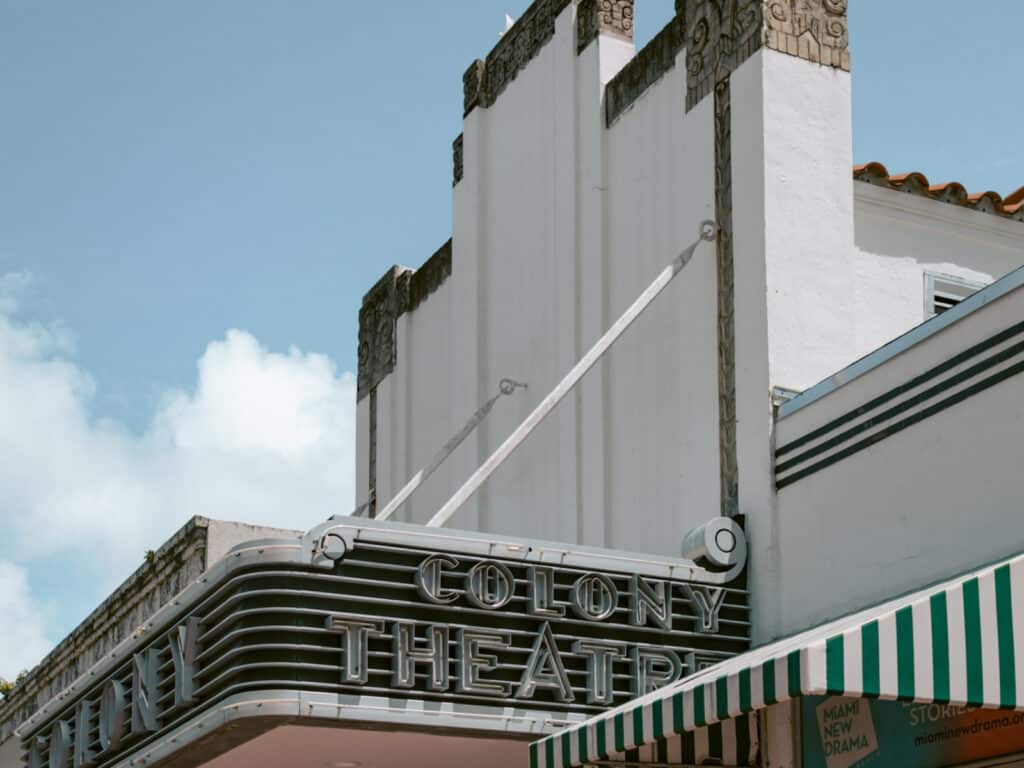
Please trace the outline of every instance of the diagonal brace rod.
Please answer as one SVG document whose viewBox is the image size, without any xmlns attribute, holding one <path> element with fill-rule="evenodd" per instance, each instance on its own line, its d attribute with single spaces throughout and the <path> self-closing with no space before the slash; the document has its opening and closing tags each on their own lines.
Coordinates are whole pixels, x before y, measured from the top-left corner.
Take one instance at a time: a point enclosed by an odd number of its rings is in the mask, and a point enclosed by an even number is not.
<svg viewBox="0 0 1024 768">
<path fill-rule="evenodd" d="M 513 394 L 517 388 L 527 388 L 526 384 L 506 378 L 499 383 L 499 391 L 474 413 L 461 430 L 448 441 L 426 466 L 416 473 L 375 517 L 376 520 L 387 520 L 427 478 L 450 456 L 484 419 L 501 397 Z"/>
<path fill-rule="evenodd" d="M 517 428 L 485 461 L 427 523 L 429 527 L 442 527 L 460 507 L 469 499 L 490 476 L 518 447 L 534 429 L 578 383 L 588 371 L 656 298 L 688 263 L 700 242 L 711 242 L 716 239 L 718 227 L 713 221 L 702 221 L 699 238 L 680 253 L 654 280 L 586 353 L 546 397 L 536 407 Z"/>
</svg>

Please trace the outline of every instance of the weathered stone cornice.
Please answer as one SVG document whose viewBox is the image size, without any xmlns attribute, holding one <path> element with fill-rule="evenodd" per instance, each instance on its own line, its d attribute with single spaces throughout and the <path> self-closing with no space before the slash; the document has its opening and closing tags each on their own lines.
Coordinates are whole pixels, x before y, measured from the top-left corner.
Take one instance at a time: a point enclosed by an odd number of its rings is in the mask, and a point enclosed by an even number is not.
<svg viewBox="0 0 1024 768">
<path fill-rule="evenodd" d="M 630 106 L 651 86 L 675 65 L 677 55 L 685 43 L 685 26 L 683 16 L 677 14 L 607 85 L 605 91 L 605 113 L 606 125 L 610 126 L 620 114 Z"/>
<path fill-rule="evenodd" d="M 556 17 L 573 0 L 536 0 L 506 33 L 483 61 L 475 60 L 464 75 L 464 114 L 468 114 L 476 106 L 490 107 L 500 94 L 525 66 L 554 35 Z"/>
<path fill-rule="evenodd" d="M 740 64 L 761 48 L 765 47 L 814 62 L 846 70 L 850 68 L 847 21 L 847 0 L 685 0 L 684 12 L 687 23 L 688 110 L 713 92 L 717 84 L 724 81 Z"/>
<path fill-rule="evenodd" d="M 365 294 L 359 314 L 357 400 L 363 399 L 394 369 L 397 362 L 396 322 L 401 315 L 415 309 L 450 276 L 452 268 L 452 242 L 450 239 L 417 270 L 395 265 Z"/>
<path fill-rule="evenodd" d="M 140 626 L 163 605 L 200 575 L 207 566 L 207 534 L 210 522 L 206 518 L 194 517 L 179 530 L 65 638 L 52 650 L 0 704 L 0 741 L 9 738 L 17 726 L 83 674 Z"/>
<path fill-rule="evenodd" d="M 634 0 L 580 0 L 577 9 L 577 53 L 581 52 L 601 34 L 611 34 L 627 40 L 633 40 L 634 24 Z"/>
<path fill-rule="evenodd" d="M 452 146 L 453 168 L 453 187 L 462 180 L 464 172 L 464 139 L 462 133 L 453 142 Z"/>
<path fill-rule="evenodd" d="M 357 400 L 363 399 L 394 369 L 397 359 L 395 323 L 407 299 L 409 277 L 411 270 L 395 265 L 365 294 L 359 314 L 358 351 Z"/>
</svg>

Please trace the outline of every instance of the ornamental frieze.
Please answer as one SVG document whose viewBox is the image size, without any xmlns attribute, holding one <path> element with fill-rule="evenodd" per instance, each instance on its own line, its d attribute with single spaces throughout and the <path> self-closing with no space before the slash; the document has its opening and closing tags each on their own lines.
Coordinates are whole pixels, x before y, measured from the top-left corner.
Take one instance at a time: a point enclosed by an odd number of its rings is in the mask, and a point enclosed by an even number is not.
<svg viewBox="0 0 1024 768">
<path fill-rule="evenodd" d="M 726 79 L 744 61 L 760 48 L 764 42 L 763 0 L 687 0 L 685 16 L 688 24 L 686 54 L 688 83 L 687 108 L 691 108 L 713 92 L 716 84 Z"/>
<path fill-rule="evenodd" d="M 619 72 L 607 85 L 605 91 L 605 122 L 608 127 L 651 86 L 675 66 L 677 55 L 684 45 L 685 39 L 685 25 L 682 15 L 677 15 L 640 51 Z"/>
<path fill-rule="evenodd" d="M 462 133 L 453 142 L 452 148 L 453 158 L 453 186 L 457 185 L 462 180 L 464 173 L 464 139 Z"/>
<path fill-rule="evenodd" d="M 452 241 L 448 240 L 417 270 L 394 265 L 364 296 L 359 315 L 357 399 L 362 401 L 395 367 L 397 362 L 396 323 L 401 314 L 412 311 L 440 286 L 452 273 Z"/>
<path fill-rule="evenodd" d="M 577 53 L 581 52 L 600 34 L 611 34 L 629 40 L 633 40 L 634 22 L 634 0 L 580 0 L 577 10 Z"/>
<path fill-rule="evenodd" d="M 766 18 L 766 47 L 818 63 L 846 70 L 850 68 L 848 44 L 847 9 L 848 0 L 777 0 L 768 3 Z"/>
<path fill-rule="evenodd" d="M 713 92 L 716 84 L 723 81 L 744 61 L 760 48 L 765 47 L 817 63 L 846 70 L 850 68 L 848 45 L 847 10 L 848 0 L 719 0 L 685 0 L 684 14 L 688 27 L 687 34 L 688 110 Z"/>
<path fill-rule="evenodd" d="M 364 297 L 359 314 L 357 397 L 360 401 L 394 369 L 397 359 L 396 336 L 396 321 L 407 301 L 410 270 L 395 266 L 384 275 Z"/>
<path fill-rule="evenodd" d="M 500 94 L 527 64 L 554 35 L 556 17 L 573 0 L 536 0 L 502 37 L 483 62 L 474 61 L 464 75 L 464 114 L 468 114 L 476 106 L 490 107 Z"/>
</svg>

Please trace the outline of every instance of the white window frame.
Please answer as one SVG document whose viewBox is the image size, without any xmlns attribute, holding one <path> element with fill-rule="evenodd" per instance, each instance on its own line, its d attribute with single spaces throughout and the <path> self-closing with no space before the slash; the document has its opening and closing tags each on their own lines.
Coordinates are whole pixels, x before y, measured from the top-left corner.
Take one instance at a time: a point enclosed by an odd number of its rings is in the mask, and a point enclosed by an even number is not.
<svg viewBox="0 0 1024 768">
<path fill-rule="evenodd" d="M 941 296 L 956 299 L 958 303 L 977 291 L 985 287 L 988 283 L 974 281 L 958 276 L 935 272 L 925 272 L 924 301 L 924 307 L 925 319 L 930 319 L 938 314 L 935 310 L 935 298 Z"/>
</svg>

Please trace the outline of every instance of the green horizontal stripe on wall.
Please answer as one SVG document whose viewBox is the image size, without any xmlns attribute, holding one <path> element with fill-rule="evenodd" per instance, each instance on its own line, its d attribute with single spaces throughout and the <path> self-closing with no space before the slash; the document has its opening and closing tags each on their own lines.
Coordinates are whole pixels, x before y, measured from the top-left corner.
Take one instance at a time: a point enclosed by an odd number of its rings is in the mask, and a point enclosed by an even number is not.
<svg viewBox="0 0 1024 768">
<path fill-rule="evenodd" d="M 820 427 L 778 448 L 775 454 L 777 458 L 793 451 L 872 411 L 897 397 L 958 366 L 984 352 L 1024 332 L 1024 321 L 994 335 L 900 385 L 851 410 Z"/>
<path fill-rule="evenodd" d="M 818 462 L 776 480 L 776 488 L 780 489 L 799 481 L 876 444 L 906 429 L 972 397 L 1024 371 L 1024 361 L 1005 369 L 994 375 L 980 381 L 927 408 L 923 409 L 900 421 L 895 422 L 866 438 L 830 455 Z M 776 469 L 777 475 L 783 471 L 783 467 L 779 465 Z M 808 452 L 808 459 L 820 452 Z M 865 430 L 858 428 L 857 433 Z"/>
<path fill-rule="evenodd" d="M 916 405 L 931 399 L 968 380 L 974 378 L 985 371 L 1019 355 L 1024 352 L 1024 341 L 1002 351 L 955 375 L 880 413 L 842 433 L 817 445 L 800 455 L 776 465 L 776 473 L 783 473 L 792 467 L 823 453 L 847 441 L 852 437 L 890 420 L 900 414 L 913 409 Z"/>
</svg>

